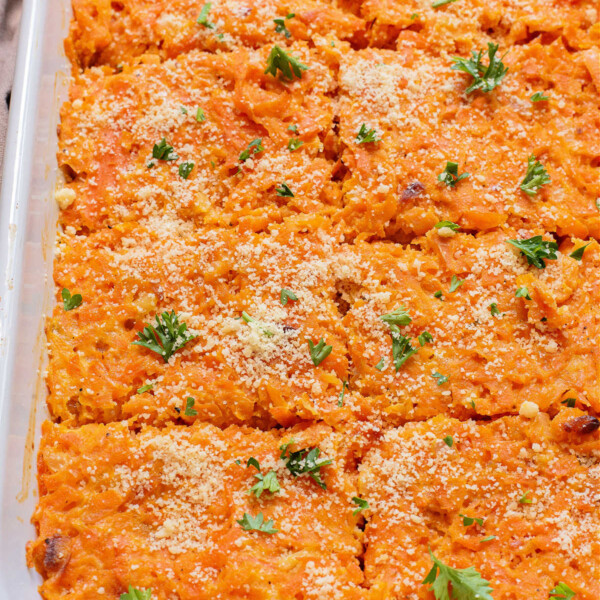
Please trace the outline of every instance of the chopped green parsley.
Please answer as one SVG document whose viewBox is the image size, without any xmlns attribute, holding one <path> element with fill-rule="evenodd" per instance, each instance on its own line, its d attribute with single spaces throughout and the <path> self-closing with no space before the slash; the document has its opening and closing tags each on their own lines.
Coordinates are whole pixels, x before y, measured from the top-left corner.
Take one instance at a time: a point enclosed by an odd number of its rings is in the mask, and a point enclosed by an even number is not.
<svg viewBox="0 0 600 600">
<path fill-rule="evenodd" d="M 143 330 L 137 333 L 139 339 L 131 343 L 142 346 L 162 356 L 163 360 L 167 362 L 173 354 L 187 343 L 197 337 L 187 331 L 187 324 L 183 323 L 179 324 L 179 318 L 174 311 L 169 312 L 165 311 L 160 315 L 155 315 L 156 325 L 149 324 L 145 326 Z"/>
<path fill-rule="evenodd" d="M 547 241 L 543 240 L 542 236 L 538 235 L 531 238 L 520 240 L 507 240 L 507 242 L 520 250 L 522 254 L 526 257 L 529 264 L 541 269 L 545 269 L 546 265 L 543 259 L 557 260 L 556 252 L 558 249 L 558 244 L 553 241 Z"/>
<path fill-rule="evenodd" d="M 526 174 L 520 185 L 520 189 L 526 194 L 530 196 L 535 196 L 542 186 L 550 182 L 551 179 L 542 164 L 538 161 L 534 155 L 532 155 L 528 158 L 528 162 Z"/>
<path fill-rule="evenodd" d="M 293 452 L 288 448 L 296 442 L 293 438 L 289 442 L 280 446 L 281 453 L 280 458 L 286 462 L 286 467 L 294 477 L 305 474 L 312 478 L 322 489 L 326 489 L 326 485 L 321 476 L 321 468 L 330 465 L 333 461 L 330 459 L 319 459 L 321 450 L 317 447 L 306 448 Z"/>
<path fill-rule="evenodd" d="M 369 508 L 369 506 L 368 501 L 365 500 L 355 496 L 356 497 L 352 497 L 352 501 L 359 507 L 353 511 L 353 515 L 357 515 L 358 514 L 364 510 Z"/>
<path fill-rule="evenodd" d="M 187 397 L 184 411 L 184 415 L 187 416 L 196 416 L 199 412 L 193 408 L 195 404 L 195 399 L 192 397 Z"/>
<path fill-rule="evenodd" d="M 365 123 L 363 123 L 360 128 L 356 136 L 355 140 L 357 144 L 374 143 L 380 141 L 380 137 L 375 129 L 369 129 Z"/>
<path fill-rule="evenodd" d="M 440 386 L 449 381 L 449 376 L 443 375 L 440 373 L 436 371 L 431 376 L 437 380 L 437 385 Z"/>
<path fill-rule="evenodd" d="M 332 346 L 326 344 L 322 337 L 316 345 L 309 338 L 308 342 L 310 355 L 312 361 L 315 366 L 318 366 L 330 354 L 332 350 Z"/>
<path fill-rule="evenodd" d="M 465 172 L 459 175 L 458 172 L 458 163 L 449 161 L 447 161 L 443 173 L 438 174 L 437 178 L 439 182 L 443 183 L 449 187 L 455 187 L 457 183 L 466 178 L 471 174 Z"/>
<path fill-rule="evenodd" d="M 503 64 L 502 60 L 506 54 L 500 58 L 496 56 L 499 46 L 496 44 L 488 43 L 488 50 L 472 51 L 471 58 L 453 57 L 454 64 L 450 68 L 472 75 L 473 80 L 464 93 L 469 94 L 477 90 L 486 93 L 491 91 L 500 84 L 508 71 L 508 67 Z M 482 59 L 487 52 L 488 58 L 488 65 L 483 64 Z"/>
<path fill-rule="evenodd" d="M 272 518 L 265 522 L 264 517 L 261 511 L 255 518 L 248 513 L 244 513 L 243 518 L 236 521 L 245 531 L 257 531 L 269 534 L 274 534 L 278 532 L 278 530 L 274 528 L 274 523 Z"/>
<path fill-rule="evenodd" d="M 180 177 L 187 180 L 190 174 L 194 167 L 194 163 L 190 161 L 186 161 L 182 163 L 179 166 L 178 170 Z"/>
<path fill-rule="evenodd" d="M 298 298 L 295 293 L 287 289 L 283 288 L 282 287 L 280 294 L 280 302 L 283 306 L 287 305 L 288 301 L 296 301 L 299 299 Z"/>
<path fill-rule="evenodd" d="M 287 53 L 276 44 L 272 49 L 267 60 L 267 66 L 264 73 L 273 75 L 275 77 L 279 74 L 280 79 L 290 81 L 295 78 L 302 78 L 302 71 L 308 70 L 308 66 L 301 63 L 298 59 Z"/>
<path fill-rule="evenodd" d="M 64 311 L 70 311 L 80 306 L 82 302 L 82 294 L 75 294 L 71 295 L 71 293 L 67 288 L 63 288 L 61 292 L 61 296 L 63 301 L 63 305 Z"/>
<path fill-rule="evenodd" d="M 465 569 L 455 569 L 445 564 L 434 556 L 430 549 L 429 552 L 430 556 L 433 562 L 433 566 L 431 570 L 423 581 L 423 584 L 431 584 L 430 590 L 434 593 L 436 600 L 477 600 L 493 600 L 491 593 L 492 589 L 488 585 L 489 582 L 481 577 L 474 567 L 469 567 Z M 449 585 L 452 589 L 449 593 Z"/>
</svg>

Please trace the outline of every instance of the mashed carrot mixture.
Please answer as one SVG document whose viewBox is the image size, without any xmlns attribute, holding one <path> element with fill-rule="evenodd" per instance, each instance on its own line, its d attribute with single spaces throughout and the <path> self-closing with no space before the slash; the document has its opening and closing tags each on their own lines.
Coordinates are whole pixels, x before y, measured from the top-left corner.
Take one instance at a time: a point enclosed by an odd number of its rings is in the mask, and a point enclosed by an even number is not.
<svg viewBox="0 0 600 600">
<path fill-rule="evenodd" d="M 41 534 L 28 548 L 30 559 L 47 579 L 41 590 L 45 597 L 64 596 L 72 581 L 80 582 L 66 593 L 67 599 L 116 597 L 132 583 L 138 588 L 152 589 L 153 598 L 211 599 L 216 598 L 341 598 L 350 600 L 365 598 L 357 556 L 361 549 L 358 516 L 353 515 L 356 478 L 344 436 L 322 425 L 269 432 L 232 427 L 223 431 L 206 424 L 157 430 L 148 427 L 133 435 L 125 423 L 91 424 L 75 430 L 47 423 L 44 428 L 44 442 L 39 456 L 40 484 L 43 496 L 34 518 Z M 306 473 L 294 476 L 282 460 L 280 447 L 294 439 L 287 452 L 319 447 L 319 461 L 329 461 L 318 472 L 323 488 Z M 248 493 L 258 482 L 256 474 L 269 475 L 278 485 Z M 246 530 L 238 523 L 247 515 L 254 519 L 262 515 L 261 530 Z M 252 458 L 257 461 L 261 471 L 247 461 Z"/>
<path fill-rule="evenodd" d="M 39 590 L 45 600 L 596 600 L 600 595 L 600 335 L 600 25 L 592 0 L 277 0 L 149 1 L 73 0 L 73 18 L 65 45 L 73 67 L 69 99 L 61 110 L 58 162 L 66 178 L 56 195 L 60 210 L 54 273 L 57 303 L 47 321 L 49 419 L 43 426 L 38 465 L 40 500 L 33 518 L 37 534 L 26 556 L 44 578 Z"/>
<path fill-rule="evenodd" d="M 431 593 L 421 584 L 431 567 L 429 549 L 439 559 L 457 569 L 473 567 L 491 584 L 493 598 L 517 598 L 546 599 L 557 582 L 567 582 L 577 599 L 592 600 L 600 595 L 600 558 L 598 487 L 599 467 L 597 459 L 600 442 L 598 434 L 583 436 L 565 431 L 565 425 L 579 417 L 579 410 L 568 409 L 572 413 L 551 421 L 546 415 L 530 420 L 517 417 L 504 417 L 492 422 L 459 421 L 440 416 L 423 423 L 414 423 L 387 432 L 380 444 L 370 450 L 360 467 L 360 492 L 370 506 L 365 533 L 365 576 L 374 598 L 431 598 Z"/>
</svg>

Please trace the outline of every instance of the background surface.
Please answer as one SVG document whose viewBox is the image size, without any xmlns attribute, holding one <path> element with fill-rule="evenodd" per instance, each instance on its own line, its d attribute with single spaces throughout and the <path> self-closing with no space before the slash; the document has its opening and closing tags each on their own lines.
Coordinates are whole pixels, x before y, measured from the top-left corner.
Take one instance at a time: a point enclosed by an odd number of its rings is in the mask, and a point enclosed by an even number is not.
<svg viewBox="0 0 600 600">
<path fill-rule="evenodd" d="M 2 167 L 5 148 L 5 139 L 8 115 L 8 109 L 15 62 L 19 23 L 21 14 L 21 0 L 0 0 L 0 184 L 2 180 Z"/>
</svg>

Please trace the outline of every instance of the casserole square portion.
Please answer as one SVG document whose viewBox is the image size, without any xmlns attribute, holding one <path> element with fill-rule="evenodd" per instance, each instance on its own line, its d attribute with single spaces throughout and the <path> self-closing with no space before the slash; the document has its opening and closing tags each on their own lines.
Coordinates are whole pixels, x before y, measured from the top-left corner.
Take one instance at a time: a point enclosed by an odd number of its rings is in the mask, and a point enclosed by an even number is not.
<svg viewBox="0 0 600 600">
<path fill-rule="evenodd" d="M 105 0 L 72 0 L 74 17 L 70 27 L 70 34 L 65 43 L 67 53 L 74 66 L 83 68 L 107 64 L 114 67 L 147 53 L 166 59 L 194 50 L 229 51 L 238 47 L 254 48 L 275 43 L 285 47 L 292 40 L 309 40 L 320 35 L 349 40 L 363 31 L 365 24 L 363 20 L 351 13 L 338 8 L 335 0 L 215 0 L 205 3 L 188 0 L 124 0 L 117 2 Z"/>
<path fill-rule="evenodd" d="M 457 3 L 452 0 L 403 0 L 355 0 L 357 11 L 370 25 L 366 34 L 370 46 L 389 48 L 404 36 L 417 34 L 434 53 L 455 52 L 469 52 L 490 42 L 499 42 L 504 46 L 515 46 L 537 38 L 548 44 L 559 37 L 564 38 L 572 49 L 585 49 L 593 45 L 597 20 L 597 7 L 593 0 L 577 0 L 567 3 L 560 0 L 521 0 L 514 2 L 503 0 L 465 0 Z"/>
<path fill-rule="evenodd" d="M 62 106 L 58 160 L 70 181 L 62 192 L 60 223 L 84 233 L 170 209 L 197 226 L 204 224 L 224 226 L 237 225 L 242 229 L 262 230 L 285 219 L 294 221 L 299 229 L 321 226 L 341 204 L 340 183 L 331 176 L 335 165 L 334 104 L 331 97 L 337 86 L 335 71 L 337 58 L 328 50 L 309 49 L 305 43 L 296 43 L 286 51 L 301 64 L 290 82 L 265 71 L 268 65 L 288 64 L 283 60 L 268 60 L 272 47 L 255 50 L 240 49 L 227 54 L 192 52 L 161 64 L 144 57 L 150 63 L 126 67 L 119 74 L 101 67 L 88 70 L 73 80 L 69 101 Z"/>
<path fill-rule="evenodd" d="M 344 148 L 342 159 L 348 171 L 343 182 L 344 208 L 340 216 L 347 235 L 365 238 L 384 237 L 404 243 L 430 229 L 439 220 L 448 219 L 471 231 L 489 230 L 504 224 L 520 229 L 537 229 L 583 238 L 600 235 L 600 217 L 596 201 L 600 194 L 600 131 L 597 117 L 600 80 L 598 49 L 571 53 L 560 40 L 546 46 L 538 41 L 512 47 L 502 59 L 508 70 L 494 89 L 485 93 L 481 91 L 465 92 L 473 83 L 473 76 L 452 69 L 454 53 L 437 55 L 408 33 L 396 51 L 372 49 L 343 53 L 340 70 L 340 140 Z M 500 45 L 494 60 L 500 58 L 510 48 Z M 483 45 L 476 50 L 487 50 L 480 62 L 488 65 L 487 49 Z M 547 100 L 532 101 L 538 92 Z M 372 132 L 370 137 L 361 136 L 361 130 Z M 459 55 L 466 60 L 468 51 Z"/>
<path fill-rule="evenodd" d="M 241 233 L 232 229 L 195 229 L 193 223 L 162 214 L 142 219 L 139 223 L 127 223 L 86 236 L 63 236 L 59 244 L 55 272 L 57 287 L 82 296 L 81 306 L 66 311 L 62 302 L 56 307 L 47 328 L 50 352 L 48 405 L 53 418 L 73 424 L 129 419 L 156 424 L 177 420 L 205 420 L 220 426 L 236 423 L 262 426 L 289 425 L 301 419 L 339 421 L 357 408 L 348 392 L 341 403 L 340 396 L 349 377 L 345 336 L 336 299 L 336 268 L 338 239 L 324 232 L 305 234 L 281 227 L 268 234 Z M 172 311 L 187 329 L 169 353 L 161 354 L 161 343 L 154 349 L 134 344 L 148 325 L 158 328 L 156 316 L 164 326 Z M 196 415 L 185 416 L 183 409 L 188 397 L 194 398 Z"/>
<path fill-rule="evenodd" d="M 459 421 L 440 416 L 426 422 L 408 424 L 402 428 L 389 431 L 378 446 L 369 451 L 359 469 L 361 497 L 369 503 L 365 533 L 365 578 L 374 599 L 431 598 L 430 585 L 422 583 L 432 568 L 429 550 L 442 563 L 454 569 L 474 568 L 479 575 L 459 574 L 458 581 L 471 583 L 465 596 L 496 599 L 521 598 L 547 599 L 551 591 L 563 583 L 583 600 L 594 600 L 600 595 L 600 509 L 598 503 L 600 440 L 596 418 L 583 415 L 576 409 L 567 408 L 552 421 L 542 413 L 532 420 L 519 417 L 504 417 L 492 422 Z M 595 427 L 595 433 L 576 433 L 581 418 Z M 444 588 L 439 570 L 436 574 L 438 590 Z"/>
<path fill-rule="evenodd" d="M 28 547 L 28 559 L 46 579 L 39 590 L 45 599 L 119 598 L 130 586 L 142 590 L 152 589 L 152 600 L 176 597 L 186 600 L 242 597 L 317 600 L 324 597 L 357 600 L 363 598 L 362 575 L 357 558 L 361 551 L 361 534 L 351 498 L 357 495 L 352 455 L 341 436 L 325 426 L 266 432 L 234 427 L 223 431 L 207 424 L 157 430 L 147 427 L 134 434 L 125 423 L 92 424 L 75 430 L 46 422 L 39 458 L 40 501 L 33 519 L 39 535 Z M 301 450 L 312 450 L 311 458 Z"/>
<path fill-rule="evenodd" d="M 540 410 L 554 414 L 567 403 L 600 413 L 600 391 L 598 387 L 600 290 L 597 274 L 600 263 L 600 247 L 594 240 L 586 246 L 580 261 L 570 255 L 587 245 L 583 240 L 566 240 L 559 246 L 550 235 L 542 235 L 523 245 L 539 243 L 539 251 L 547 247 L 554 258 L 540 258 L 540 266 L 528 264 L 527 258 L 508 241 L 522 242 L 529 235 L 509 229 L 471 235 L 445 227 L 436 228 L 407 246 L 381 242 L 357 244 L 353 259 L 339 285 L 349 306 L 343 320 L 352 367 L 350 389 L 362 394 L 390 422 L 401 423 L 445 414 L 464 419 L 478 415 L 493 416 L 518 413 L 524 400 L 537 404 Z"/>
</svg>

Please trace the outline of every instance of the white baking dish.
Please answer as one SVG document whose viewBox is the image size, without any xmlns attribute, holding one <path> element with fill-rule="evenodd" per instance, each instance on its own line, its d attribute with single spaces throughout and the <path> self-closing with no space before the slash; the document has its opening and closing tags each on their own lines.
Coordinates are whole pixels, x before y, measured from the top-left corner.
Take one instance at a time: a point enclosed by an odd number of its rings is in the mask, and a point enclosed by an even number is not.
<svg viewBox="0 0 600 600">
<path fill-rule="evenodd" d="M 12 98 L 0 203 L 0 600 L 34 600 L 37 596 L 38 575 L 25 567 L 25 544 L 35 533 L 29 521 L 36 502 L 35 461 L 41 421 L 47 416 L 45 405 L 43 318 L 53 304 L 52 259 L 57 212 L 53 196 L 58 174 L 56 164 L 56 129 L 60 104 L 66 97 L 67 64 L 62 47 L 62 40 L 66 36 L 70 14 L 69 0 L 24 0 L 18 55 Z"/>
</svg>

